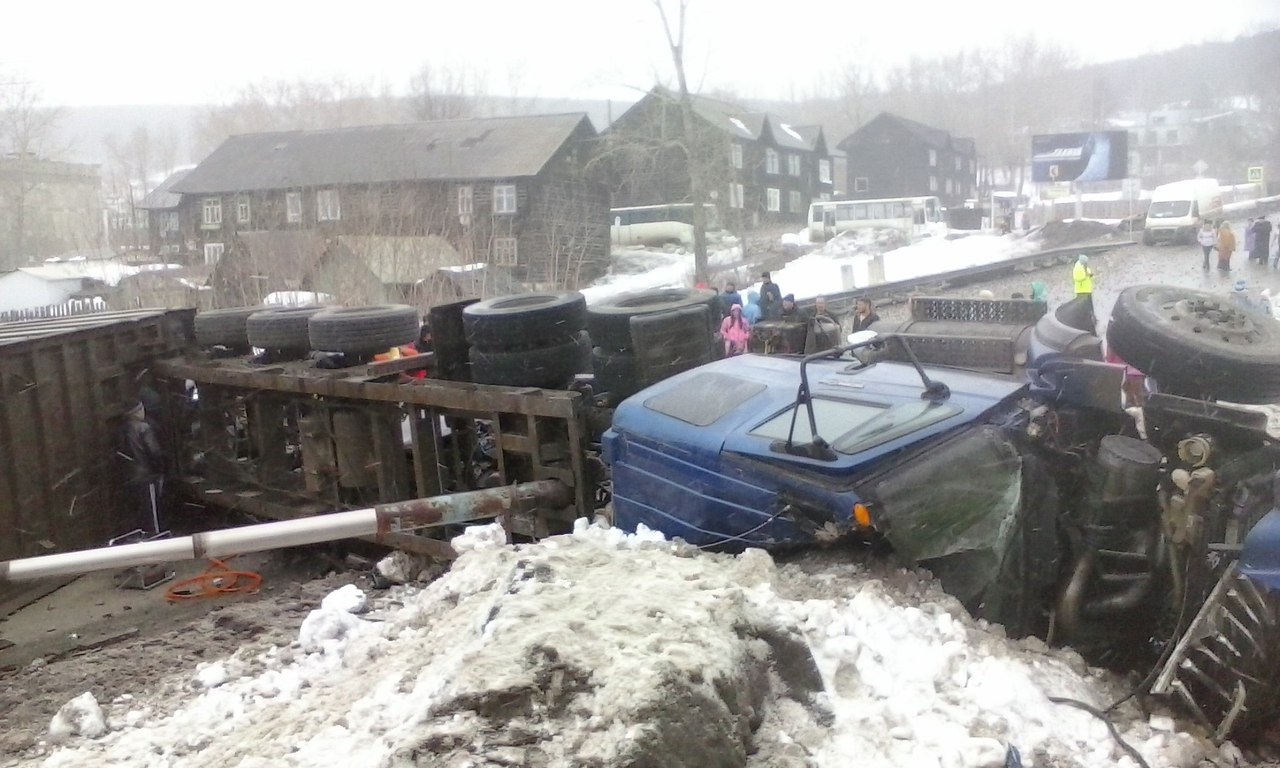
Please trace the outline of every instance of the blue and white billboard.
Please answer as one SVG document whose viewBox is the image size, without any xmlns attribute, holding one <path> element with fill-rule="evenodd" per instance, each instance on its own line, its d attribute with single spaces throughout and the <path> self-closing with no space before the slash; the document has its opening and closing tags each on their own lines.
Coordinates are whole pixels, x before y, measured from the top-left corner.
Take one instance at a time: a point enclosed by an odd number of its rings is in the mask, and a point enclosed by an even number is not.
<svg viewBox="0 0 1280 768">
<path fill-rule="evenodd" d="M 1128 134 L 1124 131 L 1095 132 L 1037 135 L 1032 137 L 1032 181 L 1044 183 L 1116 180 L 1127 178 Z"/>
</svg>

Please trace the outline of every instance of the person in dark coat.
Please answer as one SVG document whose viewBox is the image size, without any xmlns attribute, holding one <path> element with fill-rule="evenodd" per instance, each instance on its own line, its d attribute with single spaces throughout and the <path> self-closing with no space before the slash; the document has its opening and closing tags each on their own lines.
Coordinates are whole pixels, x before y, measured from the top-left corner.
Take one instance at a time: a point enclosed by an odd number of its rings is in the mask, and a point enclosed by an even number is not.
<svg viewBox="0 0 1280 768">
<path fill-rule="evenodd" d="M 743 306 L 744 304 L 734 282 L 728 282 L 725 286 L 724 291 L 720 296 L 722 318 L 728 317 L 733 306 L 736 305 Z"/>
<path fill-rule="evenodd" d="M 781 314 L 782 296 L 779 286 L 771 281 L 770 273 L 766 271 L 761 274 L 760 304 L 763 320 L 778 320 Z"/>
<path fill-rule="evenodd" d="M 856 306 L 853 321 L 852 332 L 856 333 L 860 331 L 867 330 L 873 323 L 877 322 L 881 319 L 876 312 L 870 299 L 866 297 L 859 297 L 856 302 Z"/>
<path fill-rule="evenodd" d="M 804 321 L 808 319 L 806 313 L 801 311 L 795 301 L 794 294 L 787 294 L 782 299 L 781 308 L 779 312 L 779 319 L 786 321 Z"/>
<path fill-rule="evenodd" d="M 1260 217 L 1253 224 L 1253 231 L 1252 250 L 1250 254 L 1250 259 L 1264 265 L 1268 262 L 1268 251 L 1270 244 L 1272 225 L 1265 217 Z"/>
<path fill-rule="evenodd" d="M 125 461 L 125 479 L 133 519 L 129 521 L 135 527 L 154 534 L 160 533 L 159 512 L 161 495 L 163 491 L 164 456 L 154 426 L 148 421 L 144 405 L 140 401 L 132 404 L 125 416 L 123 443 L 120 454 Z"/>
</svg>

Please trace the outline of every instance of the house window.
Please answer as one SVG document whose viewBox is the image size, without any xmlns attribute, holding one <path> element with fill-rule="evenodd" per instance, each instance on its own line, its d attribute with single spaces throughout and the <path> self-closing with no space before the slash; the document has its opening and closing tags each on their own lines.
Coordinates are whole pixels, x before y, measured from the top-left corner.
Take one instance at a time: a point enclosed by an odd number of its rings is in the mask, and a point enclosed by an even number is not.
<svg viewBox="0 0 1280 768">
<path fill-rule="evenodd" d="M 928 149 L 928 165 L 931 167 L 937 167 L 937 152 L 933 149 Z"/>
<path fill-rule="evenodd" d="M 743 153 L 743 149 L 742 145 L 735 142 L 731 144 L 730 150 L 731 152 L 731 160 L 732 164 L 735 169 L 742 169 L 744 164 Z"/>
<path fill-rule="evenodd" d="M 938 192 L 938 180 L 936 176 L 931 175 L 929 178 L 929 187 L 931 192 Z"/>
<path fill-rule="evenodd" d="M 492 263 L 499 266 L 506 266 L 513 267 L 517 265 L 518 258 L 517 239 L 513 237 L 499 237 L 493 239 L 492 256 Z"/>
<path fill-rule="evenodd" d="M 777 151 L 772 148 L 767 148 L 765 156 L 766 162 L 766 173 L 771 174 L 779 174 L 779 157 Z"/>
<path fill-rule="evenodd" d="M 801 156 L 792 152 L 787 155 L 787 169 L 788 175 L 796 177 L 801 175 Z"/>
<path fill-rule="evenodd" d="M 206 265 L 214 265 L 222 257 L 224 250 L 224 245 L 221 243 L 206 243 L 203 248 L 204 256 L 204 261 Z"/>
<path fill-rule="evenodd" d="M 864 193 L 869 191 L 869 179 L 866 177 L 856 177 L 854 180 L 854 191 L 860 193 Z"/>
<path fill-rule="evenodd" d="M 788 193 L 788 212 L 795 213 L 801 212 L 802 208 L 802 197 L 800 191 L 793 190 Z"/>
<path fill-rule="evenodd" d="M 474 200 L 473 187 L 469 186 L 461 186 L 457 188 L 457 213 L 461 216 L 470 216 L 473 212 L 473 206 Z"/>
<path fill-rule="evenodd" d="M 215 228 L 221 225 L 222 221 L 222 213 L 221 200 L 218 198 L 206 198 L 203 202 L 203 226 L 210 228 Z"/>
<path fill-rule="evenodd" d="M 250 213 L 250 201 L 246 198 L 237 199 L 237 224 L 249 224 L 251 220 Z"/>
<path fill-rule="evenodd" d="M 780 190 L 776 188 L 766 188 L 767 198 L 767 210 L 771 212 L 780 212 Z"/>
<path fill-rule="evenodd" d="M 334 189 L 322 189 L 317 192 L 317 221 L 336 221 L 341 219 L 340 202 L 338 190 Z"/>
<path fill-rule="evenodd" d="M 955 160 L 954 166 L 956 171 L 962 171 L 962 161 L 961 157 L 957 156 Z"/>
<path fill-rule="evenodd" d="M 731 183 L 729 186 L 729 208 L 740 209 L 744 207 L 744 186 L 740 183 Z"/>
<path fill-rule="evenodd" d="M 493 213 L 498 214 L 513 214 L 517 212 L 517 199 L 516 186 L 512 184 L 505 185 L 494 185 L 493 190 Z"/>
<path fill-rule="evenodd" d="M 302 200 L 301 193 L 297 192 L 288 192 L 286 195 L 286 213 L 287 223 L 300 223 L 302 220 Z"/>
<path fill-rule="evenodd" d="M 818 163 L 819 183 L 831 183 L 832 179 L 831 174 L 831 161 L 828 159 L 820 159 Z"/>
<path fill-rule="evenodd" d="M 948 178 L 945 181 L 944 186 L 945 194 L 951 195 L 953 190 L 953 186 L 952 179 Z"/>
<path fill-rule="evenodd" d="M 159 218 L 159 230 L 162 235 L 169 233 L 177 233 L 180 229 L 180 220 L 178 212 L 162 212 Z"/>
</svg>

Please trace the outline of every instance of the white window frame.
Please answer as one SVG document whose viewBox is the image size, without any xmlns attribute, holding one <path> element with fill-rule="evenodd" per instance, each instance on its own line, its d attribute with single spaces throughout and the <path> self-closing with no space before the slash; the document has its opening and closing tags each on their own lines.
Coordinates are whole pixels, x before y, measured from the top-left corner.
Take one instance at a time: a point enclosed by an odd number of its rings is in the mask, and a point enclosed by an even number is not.
<svg viewBox="0 0 1280 768">
<path fill-rule="evenodd" d="M 744 185 L 741 183 L 730 183 L 729 188 L 729 208 L 742 209 L 744 206 Z"/>
<path fill-rule="evenodd" d="M 788 194 L 788 213 L 800 213 L 803 209 L 801 192 L 797 190 L 790 190 Z"/>
<path fill-rule="evenodd" d="M 220 198 L 205 198 L 202 202 L 202 221 L 204 225 L 211 227 L 221 226 L 222 222 L 222 207 Z"/>
<path fill-rule="evenodd" d="M 962 171 L 962 159 L 960 156 L 956 156 L 954 161 L 955 171 Z"/>
<path fill-rule="evenodd" d="M 766 209 L 770 212 L 780 212 L 780 205 L 781 197 L 779 188 L 766 188 Z"/>
<path fill-rule="evenodd" d="M 301 223 L 302 219 L 302 196 L 300 192 L 286 192 L 285 196 L 286 208 L 286 223 Z"/>
<path fill-rule="evenodd" d="M 854 192 L 859 193 L 864 193 L 869 191 L 869 177 L 855 177 L 854 182 Z"/>
<path fill-rule="evenodd" d="M 492 206 L 494 214 L 517 214 L 518 202 L 516 184 L 494 184 L 493 189 L 493 197 Z"/>
<path fill-rule="evenodd" d="M 317 190 L 316 201 L 317 221 L 341 221 L 341 207 L 339 191 L 333 188 Z"/>
<path fill-rule="evenodd" d="M 828 184 L 832 182 L 831 169 L 831 160 L 826 158 L 820 158 L 818 164 L 819 182 Z"/>
<path fill-rule="evenodd" d="M 934 149 L 928 149 L 928 163 L 930 167 L 936 167 L 938 158 L 937 151 Z"/>
<path fill-rule="evenodd" d="M 765 157 L 766 173 L 775 175 L 779 173 L 779 159 L 778 152 L 772 148 L 766 148 Z"/>
<path fill-rule="evenodd" d="M 787 171 L 789 176 L 798 177 L 801 175 L 801 156 L 796 153 L 788 153 L 787 158 Z"/>
<path fill-rule="evenodd" d="M 251 223 L 251 213 L 250 200 L 247 198 L 240 198 L 236 200 L 237 206 L 237 224 L 247 224 Z"/>
<path fill-rule="evenodd" d="M 464 185 L 457 188 L 457 212 L 459 216 L 469 216 L 473 214 L 474 206 L 474 190 L 472 186 L 468 185 Z"/>
<path fill-rule="evenodd" d="M 203 249 L 204 263 L 207 265 L 215 265 L 224 254 L 225 248 L 223 243 L 205 243 Z"/>
<path fill-rule="evenodd" d="M 179 232 L 181 227 L 180 224 L 180 216 L 178 212 L 174 211 L 165 211 L 160 214 L 159 219 L 159 230 L 162 235 L 173 232 Z"/>
<path fill-rule="evenodd" d="M 929 178 L 929 187 L 931 192 L 938 192 L 938 177 L 932 174 Z"/>
<path fill-rule="evenodd" d="M 494 237 L 491 255 L 491 262 L 496 266 L 514 267 L 518 265 L 518 239 L 514 237 Z"/>
<path fill-rule="evenodd" d="M 732 166 L 736 169 L 742 169 L 744 166 L 744 156 L 743 147 L 740 143 L 732 142 L 730 148 Z"/>
</svg>

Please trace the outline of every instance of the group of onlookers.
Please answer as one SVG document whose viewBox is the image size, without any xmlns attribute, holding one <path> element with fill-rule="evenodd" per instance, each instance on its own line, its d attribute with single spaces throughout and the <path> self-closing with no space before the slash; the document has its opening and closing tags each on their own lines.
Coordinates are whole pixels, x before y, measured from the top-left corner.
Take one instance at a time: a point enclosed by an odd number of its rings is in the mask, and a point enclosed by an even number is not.
<svg viewBox="0 0 1280 768">
<path fill-rule="evenodd" d="M 762 272 L 760 291 L 748 291 L 745 304 L 734 282 L 727 283 L 720 294 L 722 318 L 718 334 L 726 357 L 746 353 L 751 340 L 753 327 L 763 321 L 776 321 L 806 323 L 810 320 L 825 317 L 838 325 L 838 321 L 830 312 L 824 297 L 817 297 L 811 310 L 802 310 L 796 302 L 794 294 L 783 294 L 778 284 L 772 281 L 770 272 Z M 859 298 L 854 318 L 854 330 L 862 330 L 878 319 L 868 299 Z"/>
<path fill-rule="evenodd" d="M 1221 272 L 1229 271 L 1231 258 L 1238 246 L 1235 234 L 1229 222 L 1224 219 L 1216 223 L 1206 218 L 1197 234 L 1197 241 L 1203 250 L 1203 268 L 1206 272 L 1210 267 L 1210 252 L 1218 251 L 1217 267 Z M 1276 242 L 1280 233 L 1280 228 L 1274 228 L 1271 222 L 1265 217 L 1249 218 L 1245 227 L 1244 250 L 1248 255 L 1249 261 L 1267 265 L 1269 258 L 1273 267 L 1280 267 L 1280 245 Z"/>
</svg>

